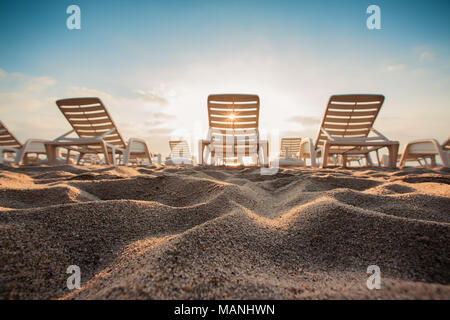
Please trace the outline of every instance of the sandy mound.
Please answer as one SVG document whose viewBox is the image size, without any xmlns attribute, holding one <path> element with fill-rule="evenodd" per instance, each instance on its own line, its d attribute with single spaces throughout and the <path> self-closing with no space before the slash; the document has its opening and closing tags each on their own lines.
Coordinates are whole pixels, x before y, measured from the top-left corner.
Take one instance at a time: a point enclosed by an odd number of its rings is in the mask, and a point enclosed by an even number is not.
<svg viewBox="0 0 450 320">
<path fill-rule="evenodd" d="M 412 169 L 402 170 L 285 169 L 272 176 L 261 176 L 258 168 L 232 168 L 194 167 L 165 169 L 161 167 L 92 167 L 61 166 L 57 167 L 3 167 L 0 176 L 0 235 L 1 239 L 0 298 L 163 299 L 233 299 L 422 298 L 450 299 L 450 173 L 446 170 Z M 82 289 L 75 291 L 66 289 L 67 269 L 71 264 L 81 267 Z M 368 290 L 366 285 L 368 265 L 378 265 L 382 273 L 382 290 Z"/>
</svg>

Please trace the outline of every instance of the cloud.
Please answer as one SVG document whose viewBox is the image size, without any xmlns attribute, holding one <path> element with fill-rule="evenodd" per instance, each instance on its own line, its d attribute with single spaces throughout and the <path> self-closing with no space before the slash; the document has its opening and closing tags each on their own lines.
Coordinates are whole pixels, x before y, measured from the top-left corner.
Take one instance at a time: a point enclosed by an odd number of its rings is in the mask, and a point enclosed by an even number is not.
<svg viewBox="0 0 450 320">
<path fill-rule="evenodd" d="M 149 128 L 146 132 L 152 135 L 163 135 L 167 136 L 173 132 L 175 130 L 171 128 L 163 128 L 159 127 L 161 128 Z"/>
<path fill-rule="evenodd" d="M 156 127 L 164 123 L 164 121 L 163 120 L 159 120 L 155 119 L 156 120 L 151 119 L 153 120 L 148 120 L 144 122 L 146 126 L 151 127 Z"/>
<path fill-rule="evenodd" d="M 289 117 L 288 121 L 298 123 L 305 127 L 311 127 L 316 126 L 320 124 L 320 119 L 319 117 L 309 116 L 295 116 L 290 118 Z"/>
<path fill-rule="evenodd" d="M 111 100 L 113 99 L 111 95 L 105 92 L 94 89 L 84 87 L 74 86 L 73 86 L 64 91 L 68 98 L 69 97 L 97 97 L 101 99 L 102 100 Z"/>
<path fill-rule="evenodd" d="M 135 90 L 141 100 L 147 102 L 164 106 L 168 105 L 169 101 L 164 97 L 153 91 Z"/>
<path fill-rule="evenodd" d="M 419 61 L 423 63 L 428 63 L 433 61 L 434 59 L 434 54 L 432 52 L 428 51 L 423 51 L 425 52 L 422 52 L 419 58 Z"/>
<path fill-rule="evenodd" d="M 56 82 L 53 78 L 47 77 L 42 77 L 32 78 L 28 80 L 28 81 L 26 90 L 34 92 L 41 92 L 48 88 L 53 87 L 56 83 Z"/>
<path fill-rule="evenodd" d="M 158 119 L 175 119 L 176 117 L 176 116 L 169 114 L 161 112 L 156 112 L 152 114 L 153 118 Z"/>
<path fill-rule="evenodd" d="M 15 92 L 19 91 L 23 93 L 25 92 L 40 93 L 53 86 L 56 84 L 56 80 L 50 77 L 46 76 L 35 77 L 27 75 L 20 73 L 9 73 L 2 69 L 0 69 L 0 84 L 3 92 Z"/>
<path fill-rule="evenodd" d="M 56 82 L 53 78 L 45 76 L 35 77 L 30 76 L 19 73 L 9 73 L 4 70 L 0 69 L 0 109 L 5 112 L 14 112 L 18 114 L 22 111 L 31 111 L 35 112 L 48 105 L 49 102 L 47 89 L 54 87 Z"/>
<path fill-rule="evenodd" d="M 392 72 L 401 71 L 405 69 L 407 67 L 403 64 L 397 64 L 393 65 L 390 65 L 386 67 L 386 69 L 388 72 Z"/>
</svg>

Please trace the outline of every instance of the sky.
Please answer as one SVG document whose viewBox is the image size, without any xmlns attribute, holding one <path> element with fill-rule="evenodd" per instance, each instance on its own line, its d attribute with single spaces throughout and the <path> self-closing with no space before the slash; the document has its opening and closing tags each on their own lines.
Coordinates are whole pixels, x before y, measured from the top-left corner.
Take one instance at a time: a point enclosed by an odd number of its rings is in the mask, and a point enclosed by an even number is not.
<svg viewBox="0 0 450 320">
<path fill-rule="evenodd" d="M 70 126 L 57 108 L 55 100 L 68 97 L 97 96 L 105 103 L 123 136 L 145 138 L 152 152 L 168 155 L 168 139 L 185 138 L 195 146 L 197 139 L 206 137 L 208 127 L 206 101 L 210 93 L 257 93 L 261 98 L 260 131 L 276 140 L 284 136 L 315 138 L 329 97 L 334 94 L 361 93 L 378 93 L 386 96 L 386 100 L 375 123 L 374 127 L 392 140 L 401 141 L 401 147 L 408 141 L 421 138 L 436 138 L 441 143 L 449 137 L 450 103 L 450 1 L 412 1 L 400 0 L 390 1 L 334 0 L 312 1 L 213 1 L 63 0 L 47 1 L 1 0 L 0 5 L 0 118 L 21 141 L 31 138 L 53 139 L 70 130 Z M 81 9 L 81 30 L 69 30 L 66 25 L 67 7 L 74 4 Z M 381 30 L 369 30 L 365 23 L 370 15 L 366 11 L 369 5 L 379 5 L 381 12 Z"/>
</svg>

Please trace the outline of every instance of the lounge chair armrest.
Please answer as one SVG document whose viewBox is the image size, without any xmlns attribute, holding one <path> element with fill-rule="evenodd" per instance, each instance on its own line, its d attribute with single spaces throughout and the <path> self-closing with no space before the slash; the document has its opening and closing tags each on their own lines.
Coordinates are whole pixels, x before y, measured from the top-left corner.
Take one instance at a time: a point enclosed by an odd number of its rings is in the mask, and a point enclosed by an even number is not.
<svg viewBox="0 0 450 320">
<path fill-rule="evenodd" d="M 412 141 L 411 141 L 406 144 L 403 154 L 407 151 L 410 153 L 415 151 L 414 149 L 418 149 L 416 151 L 420 151 L 422 153 L 431 152 L 435 151 L 434 152 L 438 153 L 438 150 L 441 148 L 438 141 L 435 139 L 420 139 Z M 423 149 L 424 150 L 418 150 L 422 145 Z"/>
<path fill-rule="evenodd" d="M 128 143 L 128 144 L 133 143 L 142 143 L 146 144 L 146 141 L 144 139 L 138 138 L 129 138 Z"/>
<path fill-rule="evenodd" d="M 133 152 L 146 152 L 147 148 L 147 144 L 145 140 L 140 138 L 129 138 L 127 145 L 127 149 L 130 149 L 132 153 Z"/>
<path fill-rule="evenodd" d="M 73 128 L 72 130 L 71 130 L 64 134 L 54 139 L 53 141 L 57 141 L 64 138 L 75 131 Z"/>
<path fill-rule="evenodd" d="M 12 148 L 10 147 L 0 146 L 0 152 L 14 152 L 16 153 L 20 151 L 20 149 Z"/>
<path fill-rule="evenodd" d="M 377 136 L 386 141 L 390 141 L 389 139 L 380 132 L 374 128 L 371 128 L 370 130 L 377 135 Z"/>
</svg>

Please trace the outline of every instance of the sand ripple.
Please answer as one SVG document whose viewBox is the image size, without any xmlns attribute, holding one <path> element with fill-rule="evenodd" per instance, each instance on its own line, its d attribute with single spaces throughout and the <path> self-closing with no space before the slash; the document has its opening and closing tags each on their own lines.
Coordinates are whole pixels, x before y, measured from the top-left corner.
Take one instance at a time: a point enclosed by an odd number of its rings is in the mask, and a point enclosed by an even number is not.
<svg viewBox="0 0 450 320">
<path fill-rule="evenodd" d="M 32 167 L 1 167 L 0 174 L 0 298 L 76 299 L 299 299 L 450 298 L 450 172 L 446 169 L 409 169 L 398 171 L 372 169 L 350 170 L 337 169 L 317 170 L 312 169 L 284 170 L 273 176 L 261 176 L 256 168 L 222 168 L 102 167 L 61 166 L 52 168 Z M 82 289 L 70 292 L 66 287 L 66 268 L 70 265 L 79 265 L 82 273 Z M 368 290 L 366 268 L 372 264 L 379 265 L 382 273 L 382 290 Z"/>
</svg>

